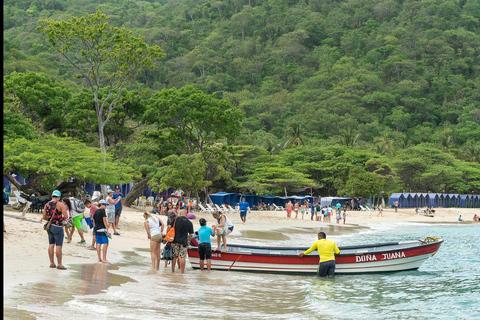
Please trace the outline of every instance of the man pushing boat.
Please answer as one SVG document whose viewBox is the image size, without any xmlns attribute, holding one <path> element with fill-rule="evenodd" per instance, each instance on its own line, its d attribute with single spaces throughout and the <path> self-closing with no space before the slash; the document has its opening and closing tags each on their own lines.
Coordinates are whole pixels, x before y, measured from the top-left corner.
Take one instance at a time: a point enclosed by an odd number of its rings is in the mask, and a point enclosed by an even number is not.
<svg viewBox="0 0 480 320">
<path fill-rule="evenodd" d="M 317 250 L 320 258 L 318 271 L 317 276 L 321 277 L 328 276 L 329 278 L 333 278 L 335 273 L 335 255 L 338 255 L 340 252 L 335 242 L 331 240 L 327 240 L 325 232 L 318 232 L 318 238 L 309 249 L 302 253 L 299 253 L 299 258 L 303 258 L 303 256 Z"/>
</svg>

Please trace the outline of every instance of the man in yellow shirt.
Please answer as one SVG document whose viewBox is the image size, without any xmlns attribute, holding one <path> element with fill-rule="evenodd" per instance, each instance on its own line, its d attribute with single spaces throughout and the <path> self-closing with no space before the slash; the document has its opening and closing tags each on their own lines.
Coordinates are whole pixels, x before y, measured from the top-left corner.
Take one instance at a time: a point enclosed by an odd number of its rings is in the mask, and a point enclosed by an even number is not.
<svg viewBox="0 0 480 320">
<path fill-rule="evenodd" d="M 314 242 L 312 246 L 306 251 L 297 255 L 301 258 L 317 249 L 320 258 L 319 265 L 317 275 L 321 277 L 328 276 L 329 278 L 333 278 L 335 273 L 335 255 L 339 255 L 340 251 L 334 241 L 328 240 L 326 238 L 326 234 L 323 232 L 318 232 L 318 240 Z"/>
</svg>

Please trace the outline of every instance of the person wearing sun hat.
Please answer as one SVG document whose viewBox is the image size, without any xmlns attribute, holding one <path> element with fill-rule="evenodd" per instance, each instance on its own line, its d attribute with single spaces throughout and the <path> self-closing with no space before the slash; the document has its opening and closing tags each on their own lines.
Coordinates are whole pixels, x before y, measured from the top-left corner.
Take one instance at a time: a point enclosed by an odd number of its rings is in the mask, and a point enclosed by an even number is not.
<svg viewBox="0 0 480 320">
<path fill-rule="evenodd" d="M 111 229 L 110 228 L 110 226 L 112 226 L 114 234 L 115 235 L 121 235 L 117 232 L 115 224 L 115 205 L 121 200 L 121 196 L 115 199 L 113 197 L 114 191 L 113 189 L 109 189 L 108 191 L 107 189 L 107 195 L 108 195 L 105 200 L 108 204 L 106 211 L 107 215 L 107 223 L 108 221 L 107 230 Z"/>
<path fill-rule="evenodd" d="M 93 216 L 94 230 L 96 241 L 96 249 L 98 258 L 98 262 L 109 263 L 106 259 L 106 257 L 109 241 L 108 237 L 107 224 L 108 226 L 107 218 L 106 209 L 110 204 L 105 200 L 99 200 L 99 208 L 95 212 Z"/>
<path fill-rule="evenodd" d="M 61 193 L 58 189 L 52 192 L 52 199 L 45 206 L 43 212 L 43 219 L 47 221 L 51 221 L 50 227 L 47 231 L 49 241 L 48 254 L 50 262 L 50 268 L 56 268 L 62 270 L 66 270 L 62 263 L 62 251 L 64 236 L 63 222 L 67 220 L 68 218 L 66 205 L 60 201 Z M 54 252 L 57 259 L 57 265 L 55 265 L 54 258 Z"/>
</svg>

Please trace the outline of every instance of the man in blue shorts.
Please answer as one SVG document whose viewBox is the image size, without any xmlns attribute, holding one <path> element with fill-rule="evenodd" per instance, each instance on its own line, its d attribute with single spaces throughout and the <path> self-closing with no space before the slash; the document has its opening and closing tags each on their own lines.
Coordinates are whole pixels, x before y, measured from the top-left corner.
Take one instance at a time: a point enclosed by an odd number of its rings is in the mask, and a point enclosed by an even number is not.
<svg viewBox="0 0 480 320">
<path fill-rule="evenodd" d="M 335 273 L 335 255 L 339 255 L 340 251 L 334 241 L 328 240 L 326 238 L 326 234 L 323 232 L 318 232 L 318 240 L 306 251 L 297 255 L 301 258 L 306 255 L 315 250 L 317 250 L 320 258 L 319 268 L 317 274 L 319 277 L 323 277 L 328 276 L 329 278 L 333 278 Z"/>
<path fill-rule="evenodd" d="M 215 235 L 211 227 L 206 226 L 206 221 L 203 217 L 199 221 L 201 227 L 198 229 L 199 243 L 198 248 L 200 260 L 200 269 L 204 271 L 204 260 L 207 259 L 207 270 L 210 271 L 211 269 L 211 256 L 212 252 L 211 247 L 211 241 L 210 237 Z"/>
<path fill-rule="evenodd" d="M 246 218 L 247 212 L 249 208 L 249 203 L 245 201 L 245 200 L 244 196 L 241 200 L 241 201 L 239 204 L 240 212 L 240 216 L 243 223 L 244 225 L 246 222 Z"/>
<path fill-rule="evenodd" d="M 115 204 L 115 227 L 116 229 L 120 229 L 119 226 L 119 221 L 122 211 L 122 200 L 119 200 L 118 203 Z M 120 192 L 120 188 L 121 187 L 117 186 L 115 188 L 115 193 L 112 197 L 114 200 L 120 197 L 120 199 L 124 199 L 124 195 Z"/>
</svg>

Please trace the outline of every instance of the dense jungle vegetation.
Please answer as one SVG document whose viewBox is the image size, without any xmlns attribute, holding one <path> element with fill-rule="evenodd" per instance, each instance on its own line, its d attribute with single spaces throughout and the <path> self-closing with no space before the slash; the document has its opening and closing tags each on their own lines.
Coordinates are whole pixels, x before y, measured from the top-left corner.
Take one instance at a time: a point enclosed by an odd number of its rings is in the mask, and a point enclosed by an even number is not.
<svg viewBox="0 0 480 320">
<path fill-rule="evenodd" d="M 105 129 L 108 162 L 122 168 L 122 176 L 108 170 L 108 179 L 97 172 L 77 174 L 76 178 L 99 183 L 138 182 L 140 186 L 180 187 L 186 190 L 236 191 L 279 194 L 300 192 L 303 186 L 314 186 L 315 194 L 367 196 L 396 191 L 480 193 L 480 0 L 164 0 L 156 1 L 112 0 L 4 0 L 4 149 L 4 173 L 14 169 L 44 179 L 64 179 L 72 170 L 52 171 L 56 164 L 45 140 L 65 139 L 51 144 L 68 144 L 82 142 L 85 148 L 99 148 L 98 124 L 92 95 L 84 81 L 76 76 L 72 67 L 37 28 L 43 19 L 64 20 L 98 12 L 107 14 L 110 25 L 127 29 L 151 46 L 159 46 L 166 57 L 158 59 L 158 68 L 142 68 L 126 86 Z M 63 164 L 76 168 L 75 160 Z M 38 160 L 26 159 L 26 151 Z M 92 163 L 93 155 L 82 160 Z"/>
</svg>

